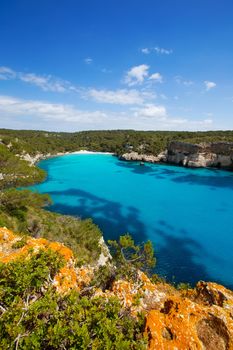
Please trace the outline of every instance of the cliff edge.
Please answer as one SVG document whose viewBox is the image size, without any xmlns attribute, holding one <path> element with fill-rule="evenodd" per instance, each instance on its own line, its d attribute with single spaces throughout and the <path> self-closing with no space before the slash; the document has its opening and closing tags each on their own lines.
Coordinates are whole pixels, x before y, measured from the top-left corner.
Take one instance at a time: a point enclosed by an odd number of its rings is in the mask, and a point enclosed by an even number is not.
<svg viewBox="0 0 233 350">
<path fill-rule="evenodd" d="M 64 264 L 59 267 L 56 261 L 57 271 L 52 275 L 46 276 L 42 270 L 45 282 L 41 288 L 36 286 L 32 295 L 26 297 L 25 305 L 22 303 L 22 316 L 15 321 L 18 328 L 32 312 L 41 307 L 40 300 L 46 290 L 54 289 L 58 295 L 68 295 L 75 290 L 82 294 L 88 293 L 90 299 L 99 298 L 108 303 L 113 297 L 117 298 L 121 306 L 120 317 L 126 314 L 136 319 L 141 311 L 145 316 L 144 326 L 142 332 L 147 340 L 147 345 L 141 348 L 164 350 L 177 349 L 181 350 L 194 349 L 218 350 L 233 349 L 233 292 L 218 284 L 200 281 L 195 288 L 186 290 L 178 290 L 169 284 L 160 282 L 154 284 L 144 273 L 138 271 L 137 282 L 130 280 L 118 280 L 114 282 L 110 289 L 99 289 L 92 283 L 96 275 L 95 266 L 79 266 L 71 250 L 60 243 L 49 241 L 45 239 L 19 236 L 6 228 L 0 228 L 0 267 L 23 260 L 27 262 L 41 251 L 51 251 L 60 255 Z M 45 310 L 39 313 L 39 323 L 45 319 L 48 324 L 53 321 L 53 317 Z M 30 332 L 17 336 L 14 342 L 20 350 L 20 340 L 25 342 Z M 1 318 L 8 313 L 7 307 L 0 301 L 0 312 Z M 10 282 L 12 276 L 0 275 L 0 288 L 8 277 Z M 61 311 L 55 310 L 56 314 L 64 311 L 65 301 L 60 302 Z M 66 323 L 63 331 L 71 332 Z M 19 307 L 19 298 L 12 301 Z M 33 271 L 38 270 L 34 260 Z M 105 319 L 106 329 L 108 328 L 108 319 Z M 12 310 L 8 317 L 13 317 Z M 29 331 L 34 326 L 30 323 Z M 72 329 L 72 312 L 70 316 Z M 133 349 L 139 349 L 139 347 L 129 347 Z M 85 305 L 89 305 L 86 298 Z M 16 264 L 17 270 L 20 267 Z M 4 294 L 1 287 L 0 291 Z"/>
<path fill-rule="evenodd" d="M 167 157 L 166 161 L 170 163 L 177 164 L 190 167 L 211 167 L 229 169 L 233 170 L 233 143 L 224 142 L 208 143 L 195 144 L 173 141 L 168 146 L 167 153 Z"/>
<path fill-rule="evenodd" d="M 196 168 L 199 167 L 209 167 L 220 168 L 224 169 L 233 170 L 233 143 L 229 142 L 223 142 L 207 143 L 195 144 L 184 142 L 177 141 L 173 141 L 168 144 L 167 150 L 157 155 L 153 155 L 141 154 L 134 152 L 126 153 L 120 156 L 120 159 L 130 161 L 142 161 L 154 163 L 161 162 Z"/>
</svg>

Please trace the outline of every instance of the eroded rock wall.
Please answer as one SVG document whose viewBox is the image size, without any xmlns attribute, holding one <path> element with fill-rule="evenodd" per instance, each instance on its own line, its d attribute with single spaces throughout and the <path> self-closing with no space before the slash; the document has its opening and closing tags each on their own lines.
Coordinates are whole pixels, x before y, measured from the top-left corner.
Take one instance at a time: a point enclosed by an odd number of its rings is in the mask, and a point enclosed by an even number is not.
<svg viewBox="0 0 233 350">
<path fill-rule="evenodd" d="M 213 143 L 193 144 L 175 141 L 173 141 L 168 145 L 167 156 L 166 162 L 176 164 L 184 166 L 193 167 L 212 167 L 229 169 L 233 169 L 233 143 L 219 142 Z"/>
<path fill-rule="evenodd" d="M 157 155 L 151 155 L 141 154 L 137 152 L 130 152 L 124 154 L 119 158 L 128 161 L 137 161 L 148 162 L 153 163 L 162 162 L 184 166 L 189 167 L 211 167 L 227 169 L 233 170 L 233 143 L 223 142 L 210 143 L 194 144 L 176 141 L 172 141 L 168 146 L 166 151 L 162 152 Z"/>
</svg>

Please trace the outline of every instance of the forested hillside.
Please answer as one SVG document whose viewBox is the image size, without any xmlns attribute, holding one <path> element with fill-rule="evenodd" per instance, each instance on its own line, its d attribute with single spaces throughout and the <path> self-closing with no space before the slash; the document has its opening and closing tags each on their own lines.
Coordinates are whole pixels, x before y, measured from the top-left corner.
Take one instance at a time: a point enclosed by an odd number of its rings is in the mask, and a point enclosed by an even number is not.
<svg viewBox="0 0 233 350">
<path fill-rule="evenodd" d="M 36 131 L 32 131 L 22 130 L 23 131 L 0 129 L 0 140 L 2 144 L 7 146 L 12 153 L 17 154 L 28 153 L 34 156 L 37 152 L 45 154 L 49 153 L 68 152 L 84 149 L 95 151 L 106 151 L 120 154 L 128 150 L 132 150 L 148 154 L 157 154 L 166 148 L 169 142 L 173 140 L 177 140 L 194 143 L 207 142 L 226 141 L 233 142 L 233 131 L 219 131 L 197 132 L 154 131 L 115 130 L 95 131 L 85 131 L 72 133 Z"/>
</svg>

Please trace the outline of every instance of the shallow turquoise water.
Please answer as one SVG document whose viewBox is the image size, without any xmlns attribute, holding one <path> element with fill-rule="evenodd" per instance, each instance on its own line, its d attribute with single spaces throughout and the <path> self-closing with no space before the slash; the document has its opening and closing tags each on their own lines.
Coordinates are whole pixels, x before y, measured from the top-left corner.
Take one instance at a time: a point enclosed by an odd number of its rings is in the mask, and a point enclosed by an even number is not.
<svg viewBox="0 0 233 350">
<path fill-rule="evenodd" d="M 137 162 L 131 163 L 120 161 L 115 156 L 107 155 L 80 154 L 63 156 L 41 161 L 39 166 L 48 172 L 48 179 L 43 183 L 30 188 L 43 193 L 49 193 L 54 201 L 51 210 L 65 214 L 77 215 L 83 218 L 91 217 L 97 223 L 104 233 L 104 238 L 115 238 L 126 232 L 130 232 L 139 243 L 148 239 L 152 240 L 155 246 L 158 261 L 156 271 L 171 280 L 175 275 L 175 281 L 195 282 L 200 279 L 217 281 L 233 288 L 233 173 L 216 170 L 198 169 L 190 169 L 166 165 L 156 165 L 148 164 L 141 166 Z"/>
</svg>

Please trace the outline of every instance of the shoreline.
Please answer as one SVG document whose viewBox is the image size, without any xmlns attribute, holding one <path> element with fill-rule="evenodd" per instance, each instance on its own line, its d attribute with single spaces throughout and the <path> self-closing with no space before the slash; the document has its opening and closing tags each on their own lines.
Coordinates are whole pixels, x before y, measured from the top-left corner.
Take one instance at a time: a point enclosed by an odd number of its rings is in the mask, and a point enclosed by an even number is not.
<svg viewBox="0 0 233 350">
<path fill-rule="evenodd" d="M 207 164 L 207 161 L 204 165 L 201 161 L 199 164 L 199 159 L 192 160 L 191 162 L 181 162 L 175 161 L 170 160 L 168 156 L 166 151 L 159 154 L 155 156 L 146 154 L 139 154 L 136 152 L 132 152 L 119 155 L 113 152 L 91 151 L 83 149 L 71 152 L 60 152 L 53 154 L 50 153 L 46 154 L 39 153 L 33 157 L 29 154 L 17 155 L 22 159 L 30 163 L 31 166 L 35 166 L 42 160 L 68 155 L 107 155 L 116 156 L 120 160 L 128 162 L 140 162 L 152 164 L 174 165 L 175 166 L 187 168 L 198 169 L 202 168 L 205 169 L 214 169 L 233 172 L 231 166 L 225 166 L 219 167 L 215 164 Z"/>
<path fill-rule="evenodd" d="M 80 150 L 81 151 L 68 152 L 65 154 L 101 154 L 105 155 L 103 154 L 110 155 L 115 155 L 115 153 L 111 152 L 104 152 L 98 151 L 94 151 Z"/>
<path fill-rule="evenodd" d="M 109 152 L 99 152 L 84 150 L 78 150 L 80 151 L 68 152 L 59 152 L 55 154 L 47 153 L 49 154 L 44 154 L 40 153 L 34 156 L 31 156 L 31 155 L 27 153 L 22 155 L 16 155 L 19 157 L 23 160 L 24 160 L 30 163 L 31 166 L 36 166 L 37 163 L 42 160 L 53 158 L 61 156 L 76 154 L 96 154 L 111 155 L 115 155 L 115 153 Z"/>
</svg>

